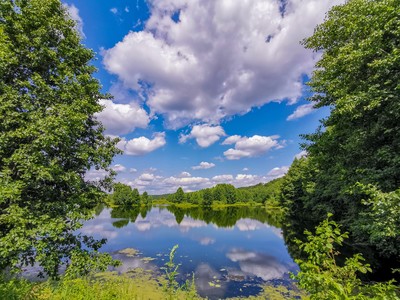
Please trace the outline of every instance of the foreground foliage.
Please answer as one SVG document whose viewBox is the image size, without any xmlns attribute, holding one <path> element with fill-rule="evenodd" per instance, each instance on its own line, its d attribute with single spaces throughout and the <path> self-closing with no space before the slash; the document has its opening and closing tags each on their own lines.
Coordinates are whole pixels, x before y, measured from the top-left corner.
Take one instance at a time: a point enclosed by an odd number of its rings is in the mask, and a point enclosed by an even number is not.
<svg viewBox="0 0 400 300">
<path fill-rule="evenodd" d="M 193 276 L 192 281 L 188 280 L 183 284 L 178 284 L 177 279 L 179 265 L 174 262 L 175 255 L 178 245 L 176 245 L 170 250 L 169 260 L 161 269 L 166 274 L 156 276 L 152 271 L 148 271 L 138 268 L 134 269 L 122 274 L 116 272 L 94 273 L 90 276 L 82 277 L 77 273 L 70 273 L 71 267 L 61 279 L 57 281 L 49 280 L 45 282 L 38 283 L 34 283 L 24 279 L 19 279 L 15 278 L 11 279 L 0 278 L 0 299 L 16 300 L 19 299 L 40 299 L 63 300 L 72 299 L 93 300 L 102 299 L 107 300 L 112 299 L 125 300 L 132 299 L 143 300 L 147 299 L 190 300 L 201 299 L 197 294 Z M 134 255 L 135 249 L 125 249 L 125 252 Z"/>
<path fill-rule="evenodd" d="M 333 221 L 329 219 L 332 215 L 328 215 L 328 218 L 321 223 L 316 229 L 314 234 L 306 230 L 307 242 L 305 243 L 298 241 L 300 248 L 308 255 L 306 260 L 296 259 L 301 271 L 293 277 L 298 281 L 300 287 L 310 293 L 310 299 L 322 300 L 339 299 L 399 299 L 400 295 L 399 289 L 395 286 L 393 281 L 386 283 L 363 283 L 359 277 L 360 274 L 364 274 L 371 271 L 369 264 L 364 263 L 364 259 L 361 254 L 356 254 L 351 257 L 346 259 L 343 265 L 337 264 L 337 257 L 339 253 L 335 248 L 342 245 L 343 241 L 348 237 L 348 233 L 341 233 L 340 227 Z"/>
<path fill-rule="evenodd" d="M 100 84 L 92 75 L 96 69 L 89 64 L 95 54 L 82 45 L 74 22 L 69 17 L 65 8 L 59 0 L 0 0 L 0 214 L 0 268 L 40 264 L 44 272 L 54 277 L 58 275 L 60 264 L 72 255 L 78 259 L 79 252 L 84 254 L 83 260 L 90 257 L 98 262 L 104 261 L 106 255 L 95 255 L 82 248 L 97 250 L 105 242 L 74 234 L 75 230 L 80 227 L 81 221 L 92 216 L 94 206 L 103 195 L 101 189 L 109 187 L 109 176 L 103 182 L 92 182 L 85 179 L 86 172 L 92 168 L 106 170 L 111 177 L 112 173 L 108 167 L 118 150 L 114 146 L 116 142 L 103 135 L 103 128 L 94 115 L 102 110 L 99 100 L 108 97 L 100 92 Z M 81 264 L 83 273 L 87 265 Z"/>
<path fill-rule="evenodd" d="M 119 300 L 128 300 L 135 299 L 139 300 L 156 299 L 174 299 L 189 300 L 200 299 L 197 295 L 190 291 L 186 291 L 181 289 L 174 291 L 173 298 L 170 298 L 170 292 L 164 289 L 165 279 L 154 279 L 151 274 L 142 270 L 138 269 L 123 275 L 119 275 L 114 273 L 102 273 L 98 274 L 94 277 L 87 277 L 72 279 L 64 279 L 57 282 L 33 283 L 23 280 L 14 280 L 7 283 L 0 284 L 0 299 L 17 300 L 21 299 L 60 300 L 67 300 L 71 299 L 76 300 L 108 300 L 112 299 Z"/>
</svg>

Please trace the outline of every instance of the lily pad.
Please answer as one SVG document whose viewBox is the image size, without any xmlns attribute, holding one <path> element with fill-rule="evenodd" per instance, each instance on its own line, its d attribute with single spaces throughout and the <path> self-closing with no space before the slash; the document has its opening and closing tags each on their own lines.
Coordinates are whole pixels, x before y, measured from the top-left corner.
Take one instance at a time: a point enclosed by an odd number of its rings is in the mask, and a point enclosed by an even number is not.
<svg viewBox="0 0 400 300">
<path fill-rule="evenodd" d="M 118 251 L 119 254 L 123 254 L 129 257 L 133 257 L 138 255 L 139 253 L 140 252 L 136 249 L 132 248 L 126 248 Z"/>
<path fill-rule="evenodd" d="M 222 286 L 219 284 L 217 284 L 213 282 L 208 282 L 208 284 L 212 287 L 219 288 Z"/>
<path fill-rule="evenodd" d="M 155 258 L 149 257 L 145 257 L 141 258 L 141 262 L 142 261 L 145 263 L 147 263 L 151 261 L 155 260 Z"/>
</svg>

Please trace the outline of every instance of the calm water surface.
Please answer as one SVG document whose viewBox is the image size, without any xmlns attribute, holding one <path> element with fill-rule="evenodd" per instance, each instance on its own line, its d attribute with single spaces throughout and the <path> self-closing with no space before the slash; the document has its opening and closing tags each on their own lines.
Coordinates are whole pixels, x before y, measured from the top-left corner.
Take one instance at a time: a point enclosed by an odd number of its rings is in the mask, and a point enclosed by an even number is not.
<svg viewBox="0 0 400 300">
<path fill-rule="evenodd" d="M 198 208 L 190 209 L 179 209 L 172 207 L 154 207 L 146 209 L 104 209 L 93 219 L 86 222 L 81 230 L 84 233 L 99 238 L 107 238 L 108 242 L 101 250 L 108 252 L 123 262 L 122 266 L 117 269 L 122 273 L 132 268 L 139 267 L 161 273 L 160 267 L 167 262 L 170 249 L 175 245 L 179 245 L 174 262 L 182 264 L 179 268 L 180 276 L 179 280 L 184 280 L 194 273 L 196 286 L 200 295 L 215 299 L 237 296 L 244 296 L 257 294 L 262 289 L 258 286 L 266 281 L 278 284 L 286 284 L 290 282 L 288 273 L 299 269 L 290 256 L 284 243 L 281 231 L 272 211 L 268 214 L 263 208 L 231 208 L 215 211 Z M 133 248 L 138 250 L 140 254 L 133 256 L 118 252 L 127 248 Z"/>
</svg>

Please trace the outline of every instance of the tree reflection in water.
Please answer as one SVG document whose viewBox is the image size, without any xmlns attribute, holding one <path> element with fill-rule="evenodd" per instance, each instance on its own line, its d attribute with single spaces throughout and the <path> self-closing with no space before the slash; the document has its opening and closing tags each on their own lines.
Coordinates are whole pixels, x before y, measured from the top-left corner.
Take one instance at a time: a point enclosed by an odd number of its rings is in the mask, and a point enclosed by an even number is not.
<svg viewBox="0 0 400 300">
<path fill-rule="evenodd" d="M 164 207 L 160 207 L 161 210 L 166 209 L 174 215 L 177 224 L 181 224 L 185 216 L 197 220 L 201 220 L 208 224 L 214 224 L 220 227 L 226 228 L 235 226 L 238 221 L 245 218 L 257 220 L 263 223 L 267 223 L 277 228 L 281 228 L 282 211 L 278 209 L 270 209 L 268 210 L 263 207 L 229 207 L 214 209 L 207 207 L 198 207 L 182 208 L 172 205 Z M 119 207 L 111 209 L 111 217 L 115 219 L 122 219 L 112 222 L 113 226 L 117 228 L 121 228 L 128 225 L 130 223 L 134 223 L 139 215 L 144 219 L 146 218 L 147 214 L 152 208 L 152 206 L 137 206 L 135 207 Z M 99 211 L 96 211 L 96 215 L 98 215 Z"/>
<path fill-rule="evenodd" d="M 143 206 L 125 207 L 121 207 L 113 208 L 111 211 L 111 217 L 115 219 L 122 219 L 113 222 L 112 225 L 117 228 L 121 228 L 126 226 L 130 223 L 134 223 L 139 215 L 140 214 L 142 218 L 145 218 L 152 207 L 150 206 Z"/>
<path fill-rule="evenodd" d="M 267 223 L 277 228 L 281 228 L 282 211 L 278 209 L 274 209 L 268 210 L 263 207 L 229 207 L 214 209 L 207 207 L 200 207 L 182 208 L 171 205 L 172 206 L 167 206 L 167 210 L 174 214 L 175 217 L 178 224 L 182 222 L 184 216 L 189 217 L 195 220 L 201 220 L 209 224 L 214 224 L 222 228 L 233 227 L 241 219 L 249 218 L 250 219 L 257 220 L 263 223 Z"/>
</svg>

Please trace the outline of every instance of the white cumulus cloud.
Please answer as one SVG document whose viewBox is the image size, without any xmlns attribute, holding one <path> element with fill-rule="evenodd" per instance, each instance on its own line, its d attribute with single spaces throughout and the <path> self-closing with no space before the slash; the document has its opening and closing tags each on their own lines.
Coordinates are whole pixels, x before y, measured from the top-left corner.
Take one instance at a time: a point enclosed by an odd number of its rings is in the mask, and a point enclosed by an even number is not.
<svg viewBox="0 0 400 300">
<path fill-rule="evenodd" d="M 267 177 L 269 177 L 273 179 L 281 177 L 285 175 L 289 169 L 289 167 L 285 166 L 281 166 L 283 167 L 276 167 L 272 169 L 268 172 Z"/>
<path fill-rule="evenodd" d="M 85 179 L 89 181 L 99 181 L 104 179 L 104 178 L 110 173 L 106 171 L 101 169 L 98 170 L 92 169 L 88 171 L 87 171 L 85 175 Z"/>
<path fill-rule="evenodd" d="M 172 177 L 174 176 L 164 179 L 163 182 L 164 184 L 176 187 L 183 186 L 183 187 L 192 186 L 197 186 L 205 184 L 209 182 L 209 178 L 199 177 Z"/>
<path fill-rule="evenodd" d="M 117 75 L 119 80 L 127 87 L 148 95 L 147 104 L 153 113 L 165 115 L 166 125 L 172 128 L 178 128 L 195 121 L 214 123 L 227 116 L 248 112 L 253 107 L 261 106 L 271 101 L 288 99 L 293 103 L 302 95 L 302 74 L 310 74 L 317 57 L 298 42 L 311 35 L 316 25 L 322 22 L 325 14 L 331 6 L 345 2 L 342 0 L 323 1 L 317 0 L 288 0 L 283 13 L 281 1 L 270 0 L 237 1 L 215 0 L 149 0 L 151 13 L 143 31 L 137 32 L 131 31 L 118 43 L 110 49 L 104 51 L 104 65 L 109 72 Z M 171 16 L 179 11 L 179 21 L 175 22 Z M 148 94 L 148 86 L 142 82 L 151 83 L 151 90 Z"/>
<path fill-rule="evenodd" d="M 306 157 L 307 155 L 307 151 L 304 150 L 296 154 L 294 158 L 299 159 L 303 157 Z"/>
<path fill-rule="evenodd" d="M 284 146 L 280 143 L 278 141 L 279 136 L 263 136 L 255 135 L 251 137 L 242 137 L 236 141 L 234 148 L 229 149 L 224 152 L 224 156 L 229 160 L 236 160 L 247 157 L 253 157 L 258 156 L 265 153 L 270 150 L 275 148 L 276 150 Z"/>
<path fill-rule="evenodd" d="M 312 103 L 309 104 L 301 105 L 297 107 L 295 111 L 290 115 L 287 118 L 288 121 L 298 119 L 311 113 L 315 111 L 314 104 Z"/>
<path fill-rule="evenodd" d="M 205 162 L 201 162 L 199 165 L 195 166 L 192 167 L 193 170 L 205 169 L 209 169 L 215 167 L 215 164 L 213 163 Z"/>
<path fill-rule="evenodd" d="M 122 172 L 126 171 L 126 167 L 120 164 L 116 164 L 111 168 L 116 172 Z"/>
<path fill-rule="evenodd" d="M 186 172 L 181 172 L 178 177 L 183 178 L 187 177 L 191 177 L 192 175 L 190 173 Z"/>
<path fill-rule="evenodd" d="M 212 176 L 212 181 L 216 183 L 228 183 L 232 182 L 234 178 L 233 177 L 233 176 L 229 174 L 226 174 L 222 175 L 217 175 L 213 177 Z"/>
<path fill-rule="evenodd" d="M 233 184 L 237 187 L 250 186 L 255 185 L 261 182 L 266 182 L 265 178 L 261 176 L 248 174 L 237 174 L 237 175 Z"/>
<path fill-rule="evenodd" d="M 148 173 L 144 173 L 139 176 L 139 180 L 144 181 L 153 181 L 155 178 L 154 174 Z"/>
<path fill-rule="evenodd" d="M 194 125 L 191 131 L 188 135 L 181 134 L 179 141 L 180 143 L 184 143 L 189 139 L 190 139 L 194 138 L 200 147 L 206 148 L 213 144 L 221 138 L 221 137 L 226 135 L 222 127 L 220 126 L 214 126 L 205 124 L 201 125 Z"/>
<path fill-rule="evenodd" d="M 125 154 L 130 155 L 144 155 L 164 146 L 166 143 L 165 136 L 165 132 L 158 132 L 153 135 L 153 139 L 149 139 L 143 136 L 138 138 L 134 138 L 130 140 L 122 139 L 117 145 L 118 148 L 124 151 Z"/>
<path fill-rule="evenodd" d="M 123 135 L 132 132 L 136 128 L 146 128 L 150 121 L 149 117 L 146 111 L 133 101 L 129 104 L 117 104 L 110 100 L 100 100 L 100 104 L 105 108 L 101 112 L 96 114 L 97 119 L 102 122 L 105 127 L 105 133 L 113 135 Z"/>
<path fill-rule="evenodd" d="M 242 137 L 238 135 L 232 135 L 234 136 L 230 136 L 223 141 L 222 144 L 223 145 L 229 145 L 234 144 L 239 141 Z"/>
</svg>

